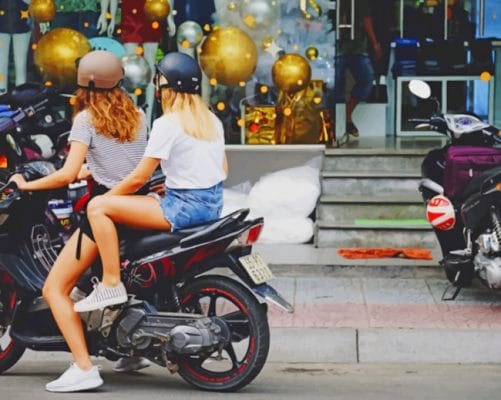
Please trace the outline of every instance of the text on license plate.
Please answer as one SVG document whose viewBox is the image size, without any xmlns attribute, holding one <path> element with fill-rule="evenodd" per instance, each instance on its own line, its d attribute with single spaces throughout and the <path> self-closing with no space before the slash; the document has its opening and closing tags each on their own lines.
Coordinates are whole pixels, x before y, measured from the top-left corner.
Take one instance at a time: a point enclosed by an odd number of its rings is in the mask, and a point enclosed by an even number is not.
<svg viewBox="0 0 501 400">
<path fill-rule="evenodd" d="M 272 273 L 266 263 L 259 254 L 251 254 L 251 255 L 240 257 L 239 260 L 242 265 L 251 278 L 253 282 L 257 285 L 273 279 Z"/>
</svg>

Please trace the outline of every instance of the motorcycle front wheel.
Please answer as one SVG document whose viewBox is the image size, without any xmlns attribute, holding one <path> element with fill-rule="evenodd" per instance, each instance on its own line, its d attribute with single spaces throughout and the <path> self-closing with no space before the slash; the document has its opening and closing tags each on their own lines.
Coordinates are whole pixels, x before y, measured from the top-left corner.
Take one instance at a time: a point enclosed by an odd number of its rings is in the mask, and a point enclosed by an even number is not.
<svg viewBox="0 0 501 400">
<path fill-rule="evenodd" d="M 187 382 L 200 389 L 209 391 L 230 392 L 237 391 L 250 383 L 259 373 L 265 364 L 269 349 L 270 335 L 265 306 L 262 305 L 248 289 L 239 283 L 229 278 L 220 276 L 205 276 L 188 283 L 181 291 L 180 300 L 182 311 L 190 313 L 200 313 L 210 317 L 216 316 L 225 321 L 231 333 L 231 339 L 220 355 L 216 352 L 202 356 L 184 356 L 179 361 L 179 373 Z"/>
</svg>

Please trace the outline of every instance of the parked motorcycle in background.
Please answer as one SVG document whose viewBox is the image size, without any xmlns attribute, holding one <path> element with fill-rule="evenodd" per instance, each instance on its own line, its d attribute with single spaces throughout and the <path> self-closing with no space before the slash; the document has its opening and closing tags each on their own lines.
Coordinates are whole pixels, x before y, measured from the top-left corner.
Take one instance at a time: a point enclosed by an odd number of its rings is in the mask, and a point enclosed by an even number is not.
<svg viewBox="0 0 501 400">
<path fill-rule="evenodd" d="M 418 123 L 417 127 L 435 131 L 447 137 L 450 142 L 440 149 L 430 151 L 422 163 L 422 179 L 419 189 L 427 205 L 427 216 L 434 229 L 442 251 L 441 263 L 449 280 L 457 289 L 452 298 L 456 297 L 462 287 L 469 286 L 476 275 L 488 288 L 501 289 L 501 138 L 499 130 L 471 114 L 441 114 L 440 104 L 436 98 L 431 97 L 431 90 L 428 84 L 419 80 L 412 80 L 409 84 L 410 91 L 419 98 L 434 101 L 437 107 L 435 113 L 428 119 L 414 119 L 410 121 Z"/>
<path fill-rule="evenodd" d="M 57 164 L 58 153 L 64 149 L 71 127 L 71 122 L 60 114 L 57 108 L 67 104 L 69 95 L 59 94 L 54 88 L 35 83 L 26 83 L 16 87 L 10 92 L 0 96 L 0 161 L 0 168 L 12 168 L 20 163 L 33 160 L 50 160 Z"/>
</svg>

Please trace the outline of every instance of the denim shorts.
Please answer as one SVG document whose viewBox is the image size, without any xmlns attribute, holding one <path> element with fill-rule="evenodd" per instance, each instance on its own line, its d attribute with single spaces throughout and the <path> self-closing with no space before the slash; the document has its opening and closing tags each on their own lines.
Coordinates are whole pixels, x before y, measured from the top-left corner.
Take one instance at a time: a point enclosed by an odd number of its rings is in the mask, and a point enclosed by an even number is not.
<svg viewBox="0 0 501 400">
<path fill-rule="evenodd" d="M 222 182 L 210 188 L 204 189 L 171 189 L 167 188 L 165 197 L 160 200 L 160 204 L 166 219 L 172 226 L 172 230 L 176 230 L 218 219 L 221 213 L 223 205 L 223 189 Z"/>
</svg>

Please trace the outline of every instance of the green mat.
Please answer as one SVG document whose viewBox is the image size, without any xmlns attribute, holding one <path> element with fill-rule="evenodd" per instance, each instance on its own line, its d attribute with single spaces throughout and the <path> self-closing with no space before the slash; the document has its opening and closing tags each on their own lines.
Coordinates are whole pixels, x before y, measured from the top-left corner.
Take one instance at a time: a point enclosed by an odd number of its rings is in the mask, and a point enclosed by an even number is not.
<svg viewBox="0 0 501 400">
<path fill-rule="evenodd" d="M 388 219 L 355 219 L 355 225 L 362 225 L 366 226 L 374 225 L 374 226 L 378 225 L 391 226 L 429 226 L 429 222 L 425 219 L 394 219 L 396 220 Z"/>
</svg>

